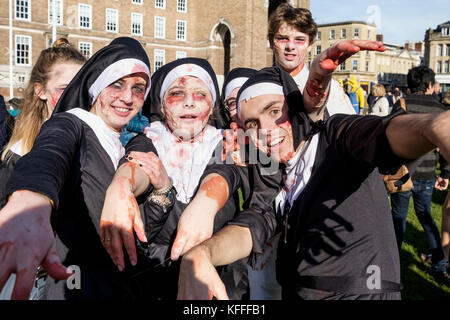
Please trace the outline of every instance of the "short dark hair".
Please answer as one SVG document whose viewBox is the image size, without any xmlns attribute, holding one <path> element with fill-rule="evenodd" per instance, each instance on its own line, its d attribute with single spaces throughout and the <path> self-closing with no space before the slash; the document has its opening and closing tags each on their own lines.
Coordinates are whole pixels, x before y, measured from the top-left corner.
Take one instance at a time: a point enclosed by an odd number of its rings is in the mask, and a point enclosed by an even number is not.
<svg viewBox="0 0 450 320">
<path fill-rule="evenodd" d="M 435 74 L 433 70 L 428 67 L 424 65 L 420 65 L 409 70 L 407 77 L 408 86 L 412 93 L 422 92 L 426 92 L 428 88 L 430 83 L 434 86 L 435 80 Z"/>
<path fill-rule="evenodd" d="M 318 29 L 316 24 L 313 19 L 311 13 L 308 9 L 302 8 L 295 8 L 287 3 L 283 3 L 277 7 L 269 17 L 268 39 L 272 48 L 274 37 L 280 27 L 284 22 L 288 25 L 294 27 L 299 31 L 304 33 L 308 35 L 309 39 L 309 43 L 312 44 L 316 37 Z"/>
</svg>

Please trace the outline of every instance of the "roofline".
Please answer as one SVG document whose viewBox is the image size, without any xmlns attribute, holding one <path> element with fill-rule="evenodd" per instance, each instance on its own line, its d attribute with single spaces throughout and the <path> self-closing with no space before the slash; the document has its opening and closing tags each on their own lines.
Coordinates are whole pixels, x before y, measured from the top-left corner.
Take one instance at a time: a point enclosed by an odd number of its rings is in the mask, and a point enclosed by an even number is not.
<svg viewBox="0 0 450 320">
<path fill-rule="evenodd" d="M 318 27 L 334 26 L 339 25 L 358 24 L 362 24 L 364 25 L 376 27 L 376 25 L 374 24 L 361 21 L 360 21 L 354 20 L 356 21 L 351 21 L 337 22 L 322 24 L 318 24 Z"/>
</svg>

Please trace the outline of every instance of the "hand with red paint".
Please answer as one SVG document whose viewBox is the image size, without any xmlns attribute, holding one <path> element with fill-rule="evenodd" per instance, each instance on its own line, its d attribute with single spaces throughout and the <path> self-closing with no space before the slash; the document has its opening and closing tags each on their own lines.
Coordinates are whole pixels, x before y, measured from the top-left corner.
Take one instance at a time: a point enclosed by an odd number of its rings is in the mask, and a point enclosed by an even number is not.
<svg viewBox="0 0 450 320">
<path fill-rule="evenodd" d="M 132 163 L 134 163 L 139 166 L 141 170 L 145 173 L 153 186 L 157 190 L 165 189 L 171 186 L 171 181 L 162 162 L 156 154 L 152 152 L 144 153 L 146 152 L 139 152 L 133 151 L 127 156 L 127 160 Z"/>
<path fill-rule="evenodd" d="M 202 181 L 198 192 L 183 212 L 178 223 L 178 231 L 171 250 L 171 259 L 175 261 L 182 255 L 196 245 L 211 237 L 213 232 L 214 220 L 216 214 L 223 206 L 228 199 L 229 189 L 227 181 L 221 176 L 217 174 L 209 174 Z"/>
<path fill-rule="evenodd" d="M 386 49 L 381 42 L 366 40 L 344 40 L 336 43 L 324 51 L 314 59 L 311 65 L 309 76 L 305 88 L 304 101 L 307 111 L 311 113 L 322 107 L 327 97 L 332 74 L 340 64 L 353 55 L 362 50 L 369 51 L 377 51 L 382 52 L 386 50 Z"/>
<path fill-rule="evenodd" d="M 0 290 L 3 288 L 11 273 L 16 273 L 15 287 L 12 293 L 12 299 L 28 299 L 35 280 L 36 272 L 39 265 L 43 266 L 49 276 L 57 280 L 64 280 L 70 277 L 71 273 L 61 263 L 55 249 L 55 240 L 50 222 L 51 210 L 51 204 L 49 199 L 41 194 L 24 190 L 14 192 L 6 205 L 0 212 Z"/>
<path fill-rule="evenodd" d="M 208 250 L 205 246 L 199 245 L 187 253 L 183 258 L 180 267 L 177 300 L 211 300 L 214 296 L 219 300 L 229 300 L 226 289 L 211 260 Z"/>
<path fill-rule="evenodd" d="M 449 179 L 441 178 L 443 177 L 438 177 L 435 183 L 435 189 L 442 191 L 445 191 L 448 187 L 449 183 Z"/>
<path fill-rule="evenodd" d="M 138 168 L 134 163 L 126 163 L 119 167 L 106 193 L 104 204 L 100 221 L 100 238 L 104 247 L 120 271 L 124 269 L 125 265 L 124 262 L 123 247 L 125 247 L 130 261 L 132 265 L 136 265 L 137 261 L 137 256 L 134 236 L 132 231 L 135 231 L 139 240 L 143 242 L 147 242 L 144 226 L 138 205 L 135 197 L 140 194 L 145 190 L 149 183 L 145 173 Z"/>
</svg>

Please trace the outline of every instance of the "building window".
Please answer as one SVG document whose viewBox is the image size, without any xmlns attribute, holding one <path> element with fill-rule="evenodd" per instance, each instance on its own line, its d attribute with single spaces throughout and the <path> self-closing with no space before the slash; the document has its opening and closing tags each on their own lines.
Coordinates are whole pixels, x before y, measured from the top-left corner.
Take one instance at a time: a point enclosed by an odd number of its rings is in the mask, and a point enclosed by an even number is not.
<svg viewBox="0 0 450 320">
<path fill-rule="evenodd" d="M 345 61 L 340 64 L 339 63 L 339 67 L 338 70 L 343 71 L 345 71 Z"/>
<path fill-rule="evenodd" d="M 63 23 L 63 0 L 58 0 L 56 1 L 57 25 L 62 25 Z M 53 23 L 53 0 L 49 0 L 48 3 L 48 23 L 51 24 Z"/>
<path fill-rule="evenodd" d="M 113 9 L 107 8 L 106 11 L 106 31 L 110 32 L 114 32 L 117 33 L 118 31 L 118 24 L 119 22 L 118 17 L 119 13 L 117 9 Z"/>
<path fill-rule="evenodd" d="M 318 31 L 317 36 L 317 40 L 321 40 L 321 31 Z"/>
<path fill-rule="evenodd" d="M 436 73 L 441 73 L 442 65 L 441 61 L 438 61 L 436 64 Z"/>
<path fill-rule="evenodd" d="M 318 45 L 316 47 L 316 55 L 319 55 L 321 52 L 321 47 L 322 46 Z"/>
<path fill-rule="evenodd" d="M 133 4 L 137 4 L 142 5 L 143 4 L 143 0 L 132 0 L 131 3 Z"/>
<path fill-rule="evenodd" d="M 16 49 L 15 53 L 16 59 L 16 65 L 20 65 L 29 66 L 31 65 L 32 40 L 30 36 L 18 35 L 15 36 Z"/>
<path fill-rule="evenodd" d="M 186 58 L 187 56 L 187 52 L 185 51 L 176 51 L 176 59 Z"/>
<path fill-rule="evenodd" d="M 449 33 L 450 28 L 442 28 L 441 32 L 442 36 L 446 36 L 450 34 Z"/>
<path fill-rule="evenodd" d="M 91 26 L 92 20 L 92 7 L 91 5 L 83 4 L 79 4 L 78 8 L 79 18 L 79 28 L 86 29 L 90 29 L 93 27 Z"/>
<path fill-rule="evenodd" d="M 450 56 L 450 44 L 447 44 L 446 49 L 446 56 Z"/>
<path fill-rule="evenodd" d="M 354 71 L 358 71 L 358 61 L 357 60 L 353 60 L 353 65 L 352 70 Z"/>
<path fill-rule="evenodd" d="M 186 21 L 182 20 L 177 20 L 177 27 L 176 40 L 179 40 L 186 41 Z"/>
<path fill-rule="evenodd" d="M 18 74 L 18 80 L 19 84 L 25 84 L 26 78 L 24 74 Z"/>
<path fill-rule="evenodd" d="M 330 30 L 330 38 L 329 36 L 330 40 L 336 39 L 335 38 L 335 30 Z"/>
<path fill-rule="evenodd" d="M 155 0 L 155 8 L 164 9 L 165 9 L 166 6 L 165 1 L 166 0 Z"/>
<path fill-rule="evenodd" d="M 131 34 L 133 35 L 142 36 L 143 32 L 143 15 L 139 13 L 131 13 Z"/>
<path fill-rule="evenodd" d="M 182 12 L 186 13 L 187 11 L 187 0 L 177 0 L 177 10 L 178 12 Z"/>
<path fill-rule="evenodd" d="M 370 62 L 368 61 L 366 61 L 366 72 L 369 72 L 370 66 Z"/>
<path fill-rule="evenodd" d="M 353 34 L 354 38 L 359 38 L 359 28 L 355 28 L 354 31 L 354 36 Z"/>
<path fill-rule="evenodd" d="M 30 8 L 31 4 L 31 0 L 16 0 L 15 3 L 15 18 L 21 20 L 25 20 L 29 21 L 31 20 L 30 13 L 31 12 Z"/>
<path fill-rule="evenodd" d="M 370 30 L 368 30 L 368 34 L 367 39 L 370 40 L 370 34 L 371 36 Z"/>
<path fill-rule="evenodd" d="M 346 29 L 341 29 L 341 39 L 346 39 Z"/>
<path fill-rule="evenodd" d="M 449 73 L 449 61 L 446 61 L 444 64 L 444 73 Z"/>
<path fill-rule="evenodd" d="M 444 45 L 440 44 L 437 46 L 437 56 L 442 56 L 443 46 Z"/>
<path fill-rule="evenodd" d="M 154 71 L 156 71 L 160 68 L 165 64 L 165 50 L 159 49 L 155 49 L 154 52 Z"/>
<path fill-rule="evenodd" d="M 78 42 L 78 48 L 81 53 L 88 59 L 91 57 L 92 53 L 92 43 L 90 42 L 80 42 L 82 41 Z"/>
<path fill-rule="evenodd" d="M 162 17 L 155 16 L 155 20 L 154 21 L 155 25 L 154 30 L 154 36 L 155 38 L 164 39 L 165 37 L 165 19 L 166 18 Z"/>
</svg>

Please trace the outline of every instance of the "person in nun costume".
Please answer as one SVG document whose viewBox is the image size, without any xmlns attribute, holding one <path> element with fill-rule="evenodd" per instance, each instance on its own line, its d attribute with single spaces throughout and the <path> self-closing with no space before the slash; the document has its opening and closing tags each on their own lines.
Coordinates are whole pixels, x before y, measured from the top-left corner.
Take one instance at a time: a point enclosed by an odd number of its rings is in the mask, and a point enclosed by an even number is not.
<svg viewBox="0 0 450 320">
<path fill-rule="evenodd" d="M 213 236 L 184 255 L 180 267 L 179 299 L 205 299 L 212 295 L 222 300 L 227 298 L 213 266 L 226 264 L 250 255 L 249 263 L 255 263 L 266 241 L 280 229 L 281 235 L 277 250 L 276 275 L 282 289 L 282 299 L 290 300 L 309 299 L 400 299 L 400 272 L 398 251 L 386 192 L 378 171 L 385 173 L 395 172 L 408 159 L 415 159 L 438 146 L 446 159 L 450 158 L 450 138 L 446 125 L 450 119 L 450 111 L 439 115 L 417 115 L 398 113 L 385 117 L 336 114 L 325 121 L 313 122 L 309 116 L 310 108 L 309 99 L 322 93 L 339 63 L 358 51 L 353 45 L 372 50 L 383 50 L 377 42 L 339 42 L 326 50 L 313 61 L 310 76 L 314 83 L 307 85 L 306 94 L 302 96 L 290 75 L 278 67 L 263 69 L 249 79 L 238 92 L 238 120 L 249 131 L 268 130 L 261 136 L 269 141 L 264 145 L 258 137 L 254 144 L 269 153 L 272 159 L 280 163 L 278 175 L 267 176 L 261 181 L 269 188 L 277 189 L 276 183 L 265 183 L 282 178 L 275 201 L 268 197 L 259 199 L 267 202 L 269 210 L 238 215 L 232 222 Z M 205 217 L 210 214 L 207 206 L 200 207 Z M 228 178 L 236 177 L 227 173 Z M 230 185 L 237 183 L 229 180 Z"/>
<path fill-rule="evenodd" d="M 50 119 L 44 123 L 31 151 L 18 161 L 7 187 L 7 193 L 11 196 L 0 215 L 0 289 L 9 273 L 16 273 L 17 277 L 12 299 L 27 299 L 32 286 L 37 266 L 41 264 L 49 276 L 44 293 L 44 299 L 138 299 L 127 274 L 119 272 L 104 249 L 98 235 L 101 211 L 106 190 L 124 153 L 119 138 L 121 130 L 142 107 L 150 88 L 150 62 L 144 50 L 138 41 L 125 37 L 116 39 L 100 50 L 86 63 L 64 91 Z M 62 281 L 72 275 L 67 281 Z"/>
<path fill-rule="evenodd" d="M 151 299 L 176 299 L 179 263 L 169 259 L 172 247 L 179 222 L 191 213 L 183 211 L 190 202 L 196 191 L 214 195 L 214 185 L 225 183 L 218 176 L 202 182 L 202 176 L 211 163 L 222 160 L 223 131 L 221 127 L 225 121 L 220 118 L 213 118 L 214 108 L 219 108 L 220 100 L 216 76 L 211 66 L 206 60 L 198 58 L 184 58 L 168 63 L 154 73 L 150 95 L 150 108 L 142 111 L 153 121 L 144 129 L 145 135 L 139 135 L 131 140 L 126 147 L 127 161 L 118 170 L 107 192 L 101 219 L 101 236 L 113 239 L 104 245 L 120 271 L 125 267 L 122 246 L 126 249 L 129 259 L 143 270 L 140 274 L 144 285 L 148 288 L 146 298 Z M 239 261 L 220 271 L 231 299 L 243 299 L 247 289 L 246 263 Z M 222 209 L 212 221 L 198 221 L 204 224 L 210 223 L 209 235 L 218 230 L 239 212 L 238 196 L 234 195 L 227 200 L 227 196 L 221 203 Z M 141 218 L 138 207 L 141 204 L 147 242 L 135 241 L 133 233 L 140 224 L 135 222 Z M 244 166 L 239 174 L 246 174 Z M 144 198 L 144 203 L 138 200 Z"/>
</svg>

